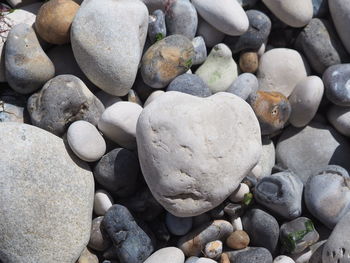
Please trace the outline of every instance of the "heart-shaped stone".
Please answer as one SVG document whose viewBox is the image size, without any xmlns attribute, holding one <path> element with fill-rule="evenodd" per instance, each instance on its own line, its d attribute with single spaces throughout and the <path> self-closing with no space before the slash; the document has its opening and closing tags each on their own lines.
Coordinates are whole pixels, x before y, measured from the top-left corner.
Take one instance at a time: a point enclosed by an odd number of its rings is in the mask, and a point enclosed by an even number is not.
<svg viewBox="0 0 350 263">
<path fill-rule="evenodd" d="M 199 215 L 215 207 L 225 200 L 237 187 L 241 181 L 258 162 L 262 149 L 259 124 L 251 107 L 243 100 L 237 96 L 229 93 L 218 93 L 207 98 L 201 98 L 173 91 L 164 94 L 145 107 L 139 118 L 137 128 L 137 141 L 139 158 L 143 174 L 147 183 L 155 198 L 172 214 L 182 217 Z"/>
<path fill-rule="evenodd" d="M 329 165 L 324 169 L 309 178 L 305 187 L 305 202 L 308 209 L 313 215 L 328 227 L 332 229 L 346 213 L 350 211 L 350 178 L 346 170 L 339 166 L 333 165 Z"/>
</svg>

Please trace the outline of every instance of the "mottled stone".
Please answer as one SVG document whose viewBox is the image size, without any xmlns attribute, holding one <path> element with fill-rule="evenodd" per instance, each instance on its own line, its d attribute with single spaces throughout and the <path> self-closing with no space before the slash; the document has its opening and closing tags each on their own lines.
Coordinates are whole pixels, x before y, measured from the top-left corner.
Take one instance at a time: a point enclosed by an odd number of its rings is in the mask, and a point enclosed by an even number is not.
<svg viewBox="0 0 350 263">
<path fill-rule="evenodd" d="M 2 152 L 0 159 L 0 235 L 5 238 L 0 239 L 0 253 L 2 262 L 11 263 L 46 262 L 75 262 L 88 242 L 90 234 L 94 187 L 93 177 L 88 165 L 68 153 L 62 139 L 48 132 L 30 125 L 14 123 L 0 123 L 1 134 L 0 139 L 0 145 Z"/>
<path fill-rule="evenodd" d="M 103 105 L 93 94 L 80 79 L 72 75 L 60 75 L 48 81 L 40 91 L 34 94 L 28 99 L 27 108 L 30 114 L 31 120 L 34 125 L 49 131 L 57 135 L 62 135 L 71 123 L 78 120 L 84 120 L 96 125 L 104 109 Z"/>
<path fill-rule="evenodd" d="M 153 248 L 150 237 L 140 228 L 131 214 L 127 208 L 121 205 L 113 205 L 107 212 L 104 217 L 102 221 L 102 226 L 103 228 L 109 236 L 114 246 L 118 259 L 119 263 L 141 263 L 145 261 L 150 255 L 153 251 Z"/>
<path fill-rule="evenodd" d="M 205 82 L 199 77 L 197 75 L 185 73 L 177 77 L 168 85 L 167 90 L 168 91 L 176 91 L 200 97 L 207 97 L 211 96 L 211 92 L 209 88 Z"/>
<path fill-rule="evenodd" d="M 50 0 L 42 5 L 37 15 L 35 23 L 35 27 L 36 31 L 40 36 L 42 38 L 49 43 L 60 45 L 65 44 L 70 42 L 70 29 L 74 18 L 79 8 L 78 4 L 71 0 Z M 61 18 L 64 17 L 64 19 Z"/>
<path fill-rule="evenodd" d="M 162 262 L 173 263 L 183 263 L 185 259 L 183 252 L 179 249 L 175 247 L 168 247 L 158 250 L 149 257 L 144 263 L 158 263 Z"/>
<path fill-rule="evenodd" d="M 219 258 L 223 250 L 223 242 L 219 240 L 214 240 L 216 241 L 212 241 L 206 244 L 204 251 L 204 255 L 208 258 L 214 259 Z M 203 262 L 203 263 L 205 262 L 200 260 L 202 259 L 200 259 L 196 262 Z M 205 261 L 208 262 L 210 261 Z M 216 262 L 215 260 L 214 262 Z"/>
<path fill-rule="evenodd" d="M 283 128 L 288 120 L 290 116 L 291 112 L 291 107 L 289 102 L 287 98 L 282 94 L 278 92 L 269 92 L 259 91 L 250 95 L 247 101 L 251 106 L 255 113 L 259 121 L 260 126 L 262 135 L 266 135 L 271 134 Z"/>
<path fill-rule="evenodd" d="M 40 44 L 32 27 L 23 23 L 13 27 L 8 35 L 5 47 L 5 70 L 6 78 L 11 88 L 20 93 L 24 94 L 28 94 L 40 88 L 50 79 L 54 76 L 55 69 L 53 64 L 41 47 Z"/>
<path fill-rule="evenodd" d="M 240 97 L 245 100 L 249 97 L 249 95 L 258 91 L 259 85 L 258 81 L 255 75 L 254 75 L 250 73 L 243 73 L 238 76 L 231 85 L 226 91 L 227 92 L 234 94 Z"/>
<path fill-rule="evenodd" d="M 155 43 L 147 50 L 142 59 L 141 66 L 141 72 L 143 80 L 145 83 L 153 88 L 163 88 L 169 84 L 174 78 L 186 72 L 192 65 L 192 60 L 194 56 L 194 49 L 190 40 L 182 35 L 171 35 Z"/>
<path fill-rule="evenodd" d="M 271 254 L 267 249 L 263 248 L 262 248 L 249 247 L 244 249 L 236 251 L 231 251 L 223 253 L 222 255 L 226 255 L 229 260 L 229 262 L 239 262 L 260 263 L 271 263 L 273 259 Z"/>
</svg>

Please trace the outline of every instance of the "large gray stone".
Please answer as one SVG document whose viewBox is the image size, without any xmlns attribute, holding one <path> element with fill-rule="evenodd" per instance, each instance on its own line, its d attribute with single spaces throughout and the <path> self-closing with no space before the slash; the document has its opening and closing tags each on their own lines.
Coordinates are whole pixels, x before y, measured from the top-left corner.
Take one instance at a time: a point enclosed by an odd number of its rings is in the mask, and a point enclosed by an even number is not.
<svg viewBox="0 0 350 263">
<path fill-rule="evenodd" d="M 71 29 L 71 42 L 75 58 L 82 70 L 86 75 L 96 86 L 113 95 L 118 96 L 125 96 L 131 88 L 135 80 L 138 68 L 147 34 L 148 22 L 148 11 L 145 5 L 139 0 L 102 0 L 98 1 L 90 0 L 85 0 L 82 4 L 74 19 Z"/>
<path fill-rule="evenodd" d="M 140 116 L 137 127 L 137 141 L 139 158 L 143 174 L 155 198 L 172 214 L 183 217 L 199 215 L 219 205 L 235 190 L 241 181 L 258 162 L 262 150 L 259 125 L 255 114 L 246 102 L 237 96 L 229 93 L 219 93 L 207 98 L 201 98 L 170 90 L 145 107 Z"/>
<path fill-rule="evenodd" d="M 38 128 L 24 124 L 8 123 L 0 123 L 0 146 L 2 150 L 0 162 L 0 257 L 3 263 L 73 263 L 78 259 L 80 254 L 89 241 L 94 190 L 94 183 L 93 176 L 89 169 L 88 165 L 68 153 L 62 140 L 48 132 Z"/>
</svg>

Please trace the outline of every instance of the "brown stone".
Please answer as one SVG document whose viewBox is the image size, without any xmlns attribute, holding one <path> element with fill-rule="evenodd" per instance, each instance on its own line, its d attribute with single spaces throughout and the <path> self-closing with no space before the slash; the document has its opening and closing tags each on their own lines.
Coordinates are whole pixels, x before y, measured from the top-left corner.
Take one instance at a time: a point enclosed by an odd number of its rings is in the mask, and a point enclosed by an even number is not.
<svg viewBox="0 0 350 263">
<path fill-rule="evenodd" d="M 255 52 L 245 52 L 240 55 L 239 64 L 241 71 L 247 73 L 254 73 L 257 71 L 259 63 L 258 58 L 258 54 Z"/>
<path fill-rule="evenodd" d="M 259 91 L 249 96 L 248 100 L 247 100 L 253 109 L 259 121 L 260 126 L 262 135 L 268 135 L 273 133 L 283 128 L 285 124 L 288 120 L 290 116 L 291 112 L 291 106 L 287 98 L 282 94 L 278 92 L 269 92 Z"/>
<path fill-rule="evenodd" d="M 230 261 L 228 255 L 225 253 L 224 252 L 221 256 L 220 263 L 230 263 Z"/>
<path fill-rule="evenodd" d="M 35 28 L 38 34 L 46 41 L 52 44 L 59 44 L 57 45 L 68 43 L 70 42 L 70 28 L 75 15 L 79 8 L 79 5 L 75 2 L 71 0 L 51 0 L 42 5 L 37 15 L 35 23 Z"/>
<path fill-rule="evenodd" d="M 229 235 L 228 239 L 227 237 L 226 244 L 229 248 L 240 250 L 238 249 L 243 249 L 247 247 L 249 245 L 250 239 L 248 235 L 245 231 L 239 230 L 238 230 Z"/>
</svg>

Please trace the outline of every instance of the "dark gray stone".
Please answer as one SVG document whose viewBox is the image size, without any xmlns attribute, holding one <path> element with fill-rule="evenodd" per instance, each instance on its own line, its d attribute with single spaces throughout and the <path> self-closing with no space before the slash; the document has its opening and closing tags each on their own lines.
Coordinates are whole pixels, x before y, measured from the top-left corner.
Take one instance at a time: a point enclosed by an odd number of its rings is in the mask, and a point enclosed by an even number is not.
<svg viewBox="0 0 350 263">
<path fill-rule="evenodd" d="M 40 44 L 32 27 L 26 24 L 18 24 L 12 28 L 7 38 L 5 48 L 5 70 L 6 78 L 10 86 L 16 91 L 23 94 L 28 94 L 40 88 L 50 79 L 55 75 L 55 68 L 52 62 L 45 53 L 41 47 Z"/>
<path fill-rule="evenodd" d="M 224 212 L 230 217 L 231 221 L 239 217 L 243 214 L 244 210 L 243 209 L 243 205 L 239 204 L 229 203 L 224 207 Z"/>
<path fill-rule="evenodd" d="M 249 97 L 249 95 L 258 91 L 259 85 L 258 80 L 254 74 L 248 73 L 243 73 L 238 76 L 238 77 L 232 84 L 226 92 L 228 92 L 236 95 L 240 97 L 245 100 Z"/>
<path fill-rule="evenodd" d="M 94 168 L 94 176 L 97 182 L 103 186 L 107 190 L 112 194 L 121 197 L 125 197 L 133 195 L 136 189 L 136 183 L 140 170 L 138 159 L 136 154 L 129 150 L 122 148 L 117 148 L 104 155 Z"/>
<path fill-rule="evenodd" d="M 167 31 L 165 21 L 165 15 L 163 11 L 158 9 L 159 10 L 155 10 L 149 18 L 148 33 L 149 38 L 152 44 L 158 40 L 165 38 L 167 35 Z"/>
<path fill-rule="evenodd" d="M 119 263 L 140 263 L 144 262 L 153 251 L 151 240 L 148 236 L 137 224 L 127 208 L 121 205 L 116 204 L 111 207 L 106 213 L 104 217 L 102 222 L 102 226 L 104 230 L 108 234 L 114 245 L 116 249 L 116 253 L 118 257 Z"/>
<path fill-rule="evenodd" d="M 303 183 L 296 175 L 288 171 L 277 173 L 270 176 L 264 177 L 259 181 L 255 188 L 254 195 L 256 201 L 271 211 L 287 219 L 292 219 L 297 217 L 301 215 L 302 209 L 302 203 Z"/>
<path fill-rule="evenodd" d="M 269 250 L 271 254 L 275 254 L 279 238 L 279 225 L 276 219 L 272 216 L 264 211 L 260 209 L 252 209 L 247 211 L 242 218 L 243 229 L 246 231 L 249 236 L 250 240 L 250 245 L 256 247 L 263 247 Z"/>
<path fill-rule="evenodd" d="M 192 40 L 195 36 L 197 29 L 198 23 L 198 19 L 197 12 L 195 8 L 189 0 L 178 0 L 176 1 L 168 1 L 169 4 L 166 4 L 165 11 L 166 9 L 166 24 L 169 35 L 178 34 L 186 36 L 188 39 Z"/>
<path fill-rule="evenodd" d="M 225 253 L 228 257 L 230 261 L 230 262 L 249 263 L 272 263 L 273 259 L 271 254 L 267 249 L 258 247 L 249 247 L 244 249 L 236 251 L 225 252 Z"/>
<path fill-rule="evenodd" d="M 323 17 L 327 15 L 328 11 L 328 1 L 326 0 L 312 0 L 313 6 L 313 17 Z"/>
<path fill-rule="evenodd" d="M 335 65 L 330 67 L 324 72 L 323 76 L 323 80 L 325 87 L 325 92 L 328 99 L 335 104 L 341 106 L 350 106 L 350 64 L 341 64 L 339 65 Z"/>
<path fill-rule="evenodd" d="M 344 47 L 335 32 L 336 32 L 335 28 L 326 20 L 315 18 L 310 21 L 310 23 L 302 30 L 297 39 L 296 44 L 297 49 L 301 50 L 307 58 L 311 66 L 318 74 L 322 74 L 327 68 L 333 65 L 340 64 L 349 61 L 349 57 Z"/>
<path fill-rule="evenodd" d="M 193 65 L 197 65 L 201 64 L 206 60 L 207 56 L 207 50 L 205 42 L 203 37 L 201 36 L 196 36 L 192 41 L 193 47 L 194 45 L 194 50 L 195 54 L 193 59 L 192 62 Z"/>
<path fill-rule="evenodd" d="M 258 1 L 259 0 L 238 0 L 238 1 L 244 9 L 250 9 L 255 6 Z"/>
<path fill-rule="evenodd" d="M 347 170 L 350 170 L 350 165 L 348 156 L 350 156 L 350 145 L 347 139 L 346 139 L 330 126 L 319 121 L 314 120 L 307 126 L 303 128 L 296 128 L 291 126 L 286 129 L 285 130 L 280 137 L 276 147 L 276 157 L 278 166 L 292 171 L 306 184 L 308 177 L 317 173 L 321 169 L 330 164 L 338 165 L 343 167 Z"/>
<path fill-rule="evenodd" d="M 267 15 L 260 11 L 256 10 L 248 10 L 246 13 L 248 17 L 249 21 L 249 28 L 247 32 L 240 36 L 225 36 L 224 43 L 228 45 L 232 51 L 233 55 L 243 50 L 258 50 L 268 37 L 270 33 L 271 29 L 271 21 Z"/>
<path fill-rule="evenodd" d="M 348 183 L 350 182 L 350 178 L 348 172 L 340 166 L 330 165 L 309 177 L 305 187 L 305 202 L 309 212 L 324 224 L 331 229 L 337 224 L 346 213 L 350 211 L 350 189 Z"/>
<path fill-rule="evenodd" d="M 166 225 L 170 232 L 174 235 L 178 236 L 182 236 L 186 234 L 191 230 L 192 226 L 192 217 L 177 217 L 168 212 L 167 211 L 165 219 Z"/>
<path fill-rule="evenodd" d="M 211 96 L 211 92 L 209 88 L 205 82 L 199 77 L 197 75 L 185 73 L 177 77 L 168 85 L 167 90 L 168 91 L 176 91 L 181 92 L 200 97 L 206 97 Z"/>
<path fill-rule="evenodd" d="M 93 94 L 80 79 L 72 75 L 60 75 L 48 81 L 40 91 L 32 95 L 28 100 L 27 106 L 33 125 L 37 126 L 53 133 L 59 136 L 63 135 L 63 134 L 71 123 L 78 120 L 84 120 L 96 125 L 104 110 L 103 104 Z"/>
<path fill-rule="evenodd" d="M 282 253 L 297 254 L 303 252 L 307 248 L 318 241 L 319 235 L 314 226 L 312 221 L 305 217 L 300 217 L 288 222 L 283 224 L 280 229 L 280 239 L 282 246 Z"/>
</svg>

